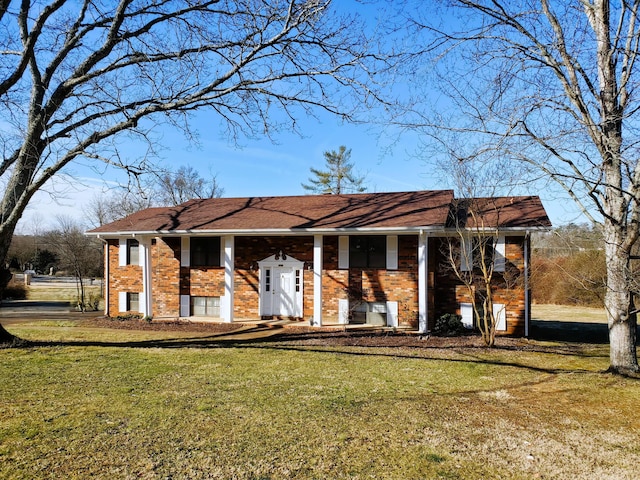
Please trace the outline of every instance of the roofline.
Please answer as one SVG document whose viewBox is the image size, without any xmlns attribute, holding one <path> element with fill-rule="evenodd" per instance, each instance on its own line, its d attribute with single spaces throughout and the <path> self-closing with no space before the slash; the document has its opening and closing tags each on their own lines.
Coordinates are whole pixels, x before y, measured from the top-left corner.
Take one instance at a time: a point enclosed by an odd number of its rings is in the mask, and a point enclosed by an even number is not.
<svg viewBox="0 0 640 480">
<path fill-rule="evenodd" d="M 98 238 L 114 238 L 144 236 L 213 236 L 233 235 L 240 236 L 273 235 L 286 236 L 321 234 L 360 234 L 365 233 L 386 234 L 417 234 L 425 232 L 433 236 L 450 236 L 458 230 L 448 228 L 429 226 L 419 226 L 417 227 L 377 227 L 365 228 L 367 227 L 320 229 L 250 229 L 228 230 L 170 230 L 136 231 L 94 232 L 86 232 L 86 235 Z M 482 231 L 476 228 L 464 229 L 472 233 L 485 233 L 489 234 L 493 232 L 518 233 L 525 234 L 532 231 L 550 231 L 550 226 L 531 226 L 525 227 L 486 228 Z"/>
</svg>

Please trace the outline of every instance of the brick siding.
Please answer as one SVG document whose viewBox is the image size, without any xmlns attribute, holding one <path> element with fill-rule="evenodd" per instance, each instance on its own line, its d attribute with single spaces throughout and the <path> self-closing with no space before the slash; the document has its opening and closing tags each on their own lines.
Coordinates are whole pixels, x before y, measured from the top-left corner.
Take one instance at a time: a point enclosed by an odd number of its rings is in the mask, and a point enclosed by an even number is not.
<svg viewBox="0 0 640 480">
<path fill-rule="evenodd" d="M 417 328 L 418 320 L 417 235 L 399 235 L 398 240 L 398 269 L 338 269 L 338 235 L 323 237 L 323 321 L 330 324 L 338 321 L 338 300 L 347 298 L 347 289 L 364 292 L 364 301 L 375 302 L 398 301 L 399 324 Z M 256 263 L 281 251 L 291 258 L 304 262 L 303 283 L 303 319 L 313 316 L 313 236 L 271 236 L 267 237 L 237 236 L 235 240 L 234 305 L 234 316 L 236 320 L 259 318 L 259 274 Z M 224 296 L 224 267 L 180 267 L 181 241 L 179 237 L 157 237 L 151 242 L 152 315 L 158 317 L 177 317 L 179 313 L 180 295 L 203 296 Z M 446 266 L 444 251 L 447 242 L 439 238 L 429 238 L 428 293 L 429 329 L 434 327 L 436 318 L 445 313 L 459 313 L 459 303 L 468 299 L 468 292 Z M 109 283 L 108 315 L 119 314 L 118 292 L 142 292 L 142 268 L 133 264 L 120 268 L 118 240 L 109 240 L 107 244 L 110 276 Z M 522 335 L 524 331 L 524 289 L 522 282 L 514 288 L 504 288 L 504 284 L 496 290 L 494 302 L 507 304 L 507 335 Z M 507 237 L 505 254 L 509 272 L 524 272 L 524 237 Z"/>
</svg>

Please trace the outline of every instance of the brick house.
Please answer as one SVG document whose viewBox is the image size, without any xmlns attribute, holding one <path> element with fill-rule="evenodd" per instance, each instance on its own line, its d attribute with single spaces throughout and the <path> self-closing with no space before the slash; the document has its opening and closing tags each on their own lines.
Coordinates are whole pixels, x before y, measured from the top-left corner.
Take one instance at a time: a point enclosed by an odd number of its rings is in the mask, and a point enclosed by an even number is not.
<svg viewBox="0 0 640 480">
<path fill-rule="evenodd" d="M 434 327 L 436 318 L 445 313 L 461 313 L 464 323 L 473 324 L 473 315 L 469 309 L 469 294 L 451 268 L 451 262 L 469 263 L 463 258 L 452 260 L 451 252 L 466 250 L 464 238 L 476 236 L 494 239 L 492 253 L 501 257 L 495 268 L 495 302 L 500 308 L 498 328 L 500 334 L 527 335 L 530 309 L 529 274 L 530 232 L 551 227 L 538 196 L 486 198 L 483 205 L 492 204 L 480 221 L 469 213 L 468 202 L 456 199 L 452 190 L 414 192 L 238 198 L 195 199 L 175 207 L 150 208 L 87 232 L 105 241 L 106 314 L 112 316 L 133 312 L 156 318 L 185 318 L 229 322 L 272 317 L 293 318 L 316 325 L 364 323 L 412 327 L 423 333 Z M 506 288 L 505 271 L 515 272 L 520 281 Z"/>
</svg>

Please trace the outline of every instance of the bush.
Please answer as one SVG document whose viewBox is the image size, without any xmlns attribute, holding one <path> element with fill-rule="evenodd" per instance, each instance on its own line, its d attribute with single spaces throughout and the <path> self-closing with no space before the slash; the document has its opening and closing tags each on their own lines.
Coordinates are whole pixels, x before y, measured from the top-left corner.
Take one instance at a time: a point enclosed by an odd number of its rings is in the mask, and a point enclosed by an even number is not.
<svg viewBox="0 0 640 480">
<path fill-rule="evenodd" d="M 455 314 L 444 314 L 436 320 L 434 331 L 434 334 L 438 336 L 457 336 L 467 332 L 462 322 L 462 316 Z"/>
<path fill-rule="evenodd" d="M 119 321 L 139 321 L 143 319 L 143 317 L 141 314 L 131 313 L 129 314 L 124 314 L 113 317 L 111 317 L 112 320 Z"/>
<path fill-rule="evenodd" d="M 21 300 L 25 300 L 27 297 L 27 290 L 24 284 L 16 282 L 10 282 L 2 293 L 2 299 Z"/>
</svg>

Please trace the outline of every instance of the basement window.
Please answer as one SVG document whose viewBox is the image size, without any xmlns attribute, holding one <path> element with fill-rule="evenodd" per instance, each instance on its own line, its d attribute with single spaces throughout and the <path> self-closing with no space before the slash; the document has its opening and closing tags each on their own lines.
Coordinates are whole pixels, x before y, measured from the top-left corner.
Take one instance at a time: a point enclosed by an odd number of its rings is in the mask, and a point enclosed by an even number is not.
<svg viewBox="0 0 640 480">
<path fill-rule="evenodd" d="M 133 312 L 139 312 L 140 310 L 139 293 L 128 292 L 127 295 L 127 302 L 126 311 Z"/>
<path fill-rule="evenodd" d="M 220 297 L 191 296 L 191 315 L 196 316 L 216 317 L 220 317 Z"/>
</svg>

